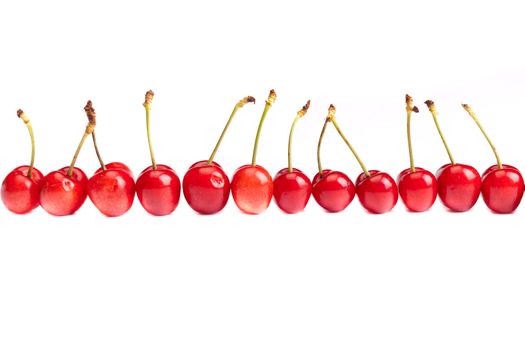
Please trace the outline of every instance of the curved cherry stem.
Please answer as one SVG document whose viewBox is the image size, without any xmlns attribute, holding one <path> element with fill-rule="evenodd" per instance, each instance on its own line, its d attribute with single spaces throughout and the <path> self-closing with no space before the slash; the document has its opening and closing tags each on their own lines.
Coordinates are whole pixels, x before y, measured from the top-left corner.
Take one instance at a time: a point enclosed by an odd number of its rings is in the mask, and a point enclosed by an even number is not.
<svg viewBox="0 0 525 350">
<path fill-rule="evenodd" d="M 152 101 L 154 94 L 152 90 L 148 90 L 150 91 L 147 91 L 145 97 L 145 101 L 143 105 L 145 109 L 146 117 L 146 127 L 149 149 L 151 159 L 152 167 L 153 170 L 157 170 L 157 166 L 153 150 L 150 132 L 150 105 Z"/>
<path fill-rule="evenodd" d="M 28 178 L 32 178 L 33 168 L 34 168 L 35 156 L 35 143 L 33 129 L 30 121 L 23 110 L 19 109 L 17 112 L 18 117 L 23 121 L 26 126 L 30 136 L 31 142 L 31 157 L 30 164 L 28 169 L 27 176 Z"/>
<path fill-rule="evenodd" d="M 406 101 L 407 123 L 407 137 L 409 154 L 410 162 L 410 172 L 413 173 L 415 172 L 415 169 L 413 153 L 411 135 L 411 118 L 412 112 L 414 112 L 418 113 L 419 111 L 417 107 L 413 105 L 413 99 L 407 93 L 406 97 Z"/>
<path fill-rule="evenodd" d="M 241 100 L 235 105 L 227 122 L 223 129 L 223 130 L 208 160 L 207 165 L 211 165 L 223 139 L 228 129 L 230 124 L 232 121 L 238 110 L 248 103 L 255 103 L 255 98 L 251 96 L 247 96 Z"/>
<path fill-rule="evenodd" d="M 96 115 L 95 111 L 92 106 L 92 102 L 88 101 L 84 109 L 89 120 L 84 133 L 79 144 L 78 145 L 73 158 L 69 167 L 67 174 L 68 178 L 72 176 L 75 165 L 81 150 L 85 141 L 89 135 L 93 134 L 96 124 Z M 94 137 L 95 147 L 96 145 L 95 139 Z"/>
<path fill-rule="evenodd" d="M 500 158 L 496 149 L 494 145 L 485 131 L 482 125 L 478 119 L 475 113 L 468 104 L 462 104 L 462 106 L 472 118 L 475 122 L 488 142 L 496 158 L 498 169 L 502 169 L 502 164 Z"/>
<path fill-rule="evenodd" d="M 101 167 L 105 172 L 106 168 L 106 167 L 103 161 L 100 153 L 98 147 L 95 134 L 95 133 L 94 129 L 92 133 L 92 138 L 95 150 L 99 163 Z"/>
<path fill-rule="evenodd" d="M 360 158 L 355 150 L 347 139 L 342 131 L 339 126 L 335 118 L 335 107 L 332 105 L 330 105 L 330 109 L 333 109 L 333 112 L 331 116 L 329 115 L 330 118 L 332 123 L 341 137 L 348 147 L 353 154 L 363 171 L 366 177 L 370 177 L 370 174 L 363 162 Z"/>
<path fill-rule="evenodd" d="M 439 134 L 447 153 L 449 158 L 452 165 L 456 164 L 453 157 L 448 145 L 441 130 L 437 117 L 437 113 L 434 102 L 432 100 L 428 100 L 424 102 L 427 106 L 432 116 L 437 130 Z"/>
<path fill-rule="evenodd" d="M 323 169 L 321 163 L 321 147 L 324 136 L 327 126 L 330 121 L 330 117 L 326 117 L 323 126 L 319 139 L 317 149 L 317 161 L 318 165 L 319 177 L 322 178 L 323 176 Z"/>
<path fill-rule="evenodd" d="M 254 166 L 256 165 L 256 159 L 259 140 L 263 124 L 266 117 L 268 111 L 272 106 L 275 101 L 276 97 L 276 92 L 272 89 L 269 94 L 267 101 L 266 99 L 266 104 L 261 117 L 256 136 L 253 149 L 253 152 L 251 165 Z"/>
<path fill-rule="evenodd" d="M 297 123 L 307 112 L 309 108 L 310 104 L 310 100 L 308 100 L 306 104 L 298 111 L 296 116 L 292 124 L 289 135 L 288 146 L 288 171 L 291 172 L 293 171 L 292 162 L 292 140 L 295 127 Z"/>
</svg>

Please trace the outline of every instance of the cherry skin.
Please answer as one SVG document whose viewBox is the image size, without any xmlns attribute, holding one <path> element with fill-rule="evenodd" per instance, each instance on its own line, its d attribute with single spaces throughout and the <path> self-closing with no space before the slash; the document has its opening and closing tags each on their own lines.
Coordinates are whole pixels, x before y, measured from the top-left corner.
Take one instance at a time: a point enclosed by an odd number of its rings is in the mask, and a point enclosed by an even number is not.
<svg viewBox="0 0 525 350">
<path fill-rule="evenodd" d="M 43 177 L 42 173 L 37 169 L 33 167 L 31 179 L 27 176 L 29 168 L 29 166 L 21 166 L 16 168 L 7 175 L 2 184 L 1 191 L 1 197 L 3 202 L 7 209 L 16 214 L 25 214 L 30 212 L 39 206 L 40 197 L 40 193 Z"/>
<path fill-rule="evenodd" d="M 40 196 L 40 204 L 44 210 L 53 215 L 58 216 L 70 215 L 75 213 L 85 202 L 87 195 L 87 187 L 88 179 L 84 172 L 78 168 L 74 168 L 71 177 L 67 176 L 69 165 L 59 170 L 50 173 L 43 178 Z"/>
<path fill-rule="evenodd" d="M 393 209 L 397 202 L 398 198 L 398 188 L 393 178 L 389 174 L 376 170 L 369 171 L 370 176 L 368 178 L 365 173 L 361 173 L 356 180 L 356 191 L 361 205 L 370 212 L 376 214 L 380 214 L 385 213 Z"/>
<path fill-rule="evenodd" d="M 457 163 L 453 164 L 448 163 L 438 169 L 436 176 L 438 184 L 438 195 L 444 205 L 453 212 L 462 212 L 470 210 L 476 203 L 479 197 L 481 189 L 481 178 L 477 170 L 471 166 Z"/>
<path fill-rule="evenodd" d="M 490 167 L 483 173 L 482 178 L 481 191 L 483 199 L 488 207 L 493 211 L 497 213 L 512 213 L 519 205 L 523 196 L 524 190 L 524 180 L 519 170 L 512 166 L 503 164 L 501 169 L 499 169 L 497 164 Z"/>
<path fill-rule="evenodd" d="M 174 170 L 169 166 L 158 164 L 155 171 L 151 165 L 145 169 L 139 176 L 136 183 L 136 190 L 138 199 L 146 211 L 151 214 L 158 216 L 167 215 L 173 212 L 177 207 L 179 202 L 181 185 L 179 178 Z"/>
<path fill-rule="evenodd" d="M 327 169 L 323 169 L 322 178 L 318 172 L 313 179 L 313 187 L 312 191 L 314 198 L 318 204 L 328 212 L 339 212 L 343 210 L 351 203 L 355 196 L 355 188 L 354 184 L 347 175 L 339 171 L 334 171 Z"/>
<path fill-rule="evenodd" d="M 209 166 L 207 160 L 203 160 L 195 163 L 189 168 L 184 177 L 182 186 L 185 199 L 192 209 L 201 214 L 213 214 L 222 210 L 226 205 L 228 201 L 230 193 L 230 182 L 228 177 L 222 168 L 218 163 L 212 162 Z"/>
<path fill-rule="evenodd" d="M 93 176 L 89 180 L 87 186 L 88 195 L 95 206 L 100 212 L 109 217 L 119 216 L 127 212 L 132 206 L 135 194 L 135 184 L 130 169 L 122 163 L 114 162 L 106 165 L 105 171 L 101 168 L 97 170 Z"/>
<path fill-rule="evenodd" d="M 280 209 L 286 213 L 291 214 L 297 213 L 304 210 L 308 202 L 312 192 L 312 185 L 310 180 L 301 170 L 293 168 L 291 173 L 288 168 L 284 168 L 275 175 L 273 182 L 274 187 L 273 192 L 275 202 Z"/>
<path fill-rule="evenodd" d="M 273 184 L 272 177 L 264 167 L 257 165 L 244 165 L 237 169 L 232 177 L 231 188 L 232 195 L 235 202 L 241 211 L 248 214 L 259 214 L 265 211 L 268 207 L 272 198 L 273 190 Z"/>
<path fill-rule="evenodd" d="M 404 170 L 399 174 L 397 182 L 401 199 L 409 211 L 418 212 L 422 212 L 430 209 L 436 200 L 438 189 L 437 181 L 434 175 L 430 172 L 422 168 L 416 167 L 415 172 L 411 172 L 410 168 Z"/>
</svg>

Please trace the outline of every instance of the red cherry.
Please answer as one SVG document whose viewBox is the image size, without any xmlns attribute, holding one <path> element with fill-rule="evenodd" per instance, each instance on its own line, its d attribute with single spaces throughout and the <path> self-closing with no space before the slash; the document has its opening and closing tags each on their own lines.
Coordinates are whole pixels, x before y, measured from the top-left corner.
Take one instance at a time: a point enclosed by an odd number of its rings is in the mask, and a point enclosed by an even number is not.
<svg viewBox="0 0 525 350">
<path fill-rule="evenodd" d="M 202 214 L 213 214 L 218 212 L 224 208 L 228 202 L 230 191 L 230 182 L 228 177 L 225 173 L 220 165 L 215 162 L 208 165 L 208 161 L 203 160 L 196 163 L 191 166 L 183 178 L 183 192 L 186 200 L 192 209 Z"/>
<path fill-rule="evenodd" d="M 354 184 L 346 174 L 338 171 L 332 171 L 328 169 L 324 169 L 322 178 L 318 172 L 312 181 L 313 183 L 312 193 L 316 201 L 321 207 L 330 212 L 338 212 L 343 210 L 353 201 L 355 194 L 355 188 Z"/>
<path fill-rule="evenodd" d="M 236 170 L 232 178 L 231 189 L 233 198 L 239 209 L 245 213 L 250 214 L 259 214 L 265 211 L 268 207 L 270 203 L 273 191 L 273 183 L 272 178 L 266 169 L 258 165 L 244 165 Z"/>
<path fill-rule="evenodd" d="M 129 168 L 121 163 L 110 163 L 106 165 L 106 170 L 98 169 L 92 177 L 88 180 L 87 190 L 89 197 L 97 209 L 106 216 L 113 217 L 122 215 L 128 211 L 132 206 L 135 194 L 135 185 L 133 177 L 130 176 Z"/>
<path fill-rule="evenodd" d="M 300 170 L 293 168 L 291 173 L 288 168 L 284 168 L 277 173 L 273 181 L 273 193 L 275 202 L 280 209 L 287 213 L 292 214 L 297 213 L 304 210 L 308 202 L 312 192 L 312 185 L 309 178 Z"/>
<path fill-rule="evenodd" d="M 420 212 L 430 209 L 436 200 L 438 189 L 437 181 L 434 175 L 428 171 L 424 169 L 416 167 L 415 172 L 411 172 L 410 168 L 406 169 L 399 174 L 398 179 L 399 194 L 403 202 L 409 211 Z"/>
<path fill-rule="evenodd" d="M 173 169 L 165 165 L 158 164 L 155 171 L 152 166 L 145 169 L 139 176 L 136 183 L 136 190 L 138 199 L 147 212 L 153 215 L 161 216 L 171 214 L 177 207 L 179 202 L 181 185 L 179 178 Z"/>
<path fill-rule="evenodd" d="M 482 180 L 481 191 L 486 205 L 493 211 L 497 213 L 510 213 L 516 210 L 520 203 L 524 192 L 524 180 L 519 170 L 513 166 L 502 164 L 501 170 L 498 165 L 491 166 L 483 173 Z"/>
<path fill-rule="evenodd" d="M 398 188 L 393 178 L 389 174 L 375 170 L 370 170 L 369 172 L 370 176 L 368 178 L 364 172 L 359 175 L 356 181 L 356 192 L 360 202 L 363 207 L 372 213 L 379 214 L 385 213 L 393 209 L 397 202 L 398 198 Z"/>
<path fill-rule="evenodd" d="M 437 195 L 437 181 L 433 174 L 426 170 L 414 166 L 414 161 L 411 138 L 411 116 L 413 112 L 419 113 L 419 109 L 413 104 L 413 99 L 407 93 L 406 98 L 407 124 L 407 137 L 410 161 L 410 168 L 404 170 L 398 175 L 397 182 L 399 189 L 399 194 L 404 204 L 408 210 L 415 212 L 421 212 L 430 209 L 434 203 Z"/>
<path fill-rule="evenodd" d="M 150 90 L 146 92 L 144 105 L 146 113 L 147 135 L 152 165 L 144 170 L 139 176 L 136 185 L 136 190 L 139 201 L 147 212 L 153 215 L 161 216 L 170 214 L 175 210 L 178 205 L 180 196 L 180 182 L 179 178 L 175 172 L 171 167 L 162 164 L 157 165 L 154 157 L 150 133 L 150 105 L 155 94 Z"/>
<path fill-rule="evenodd" d="M 75 213 L 85 202 L 87 195 L 87 187 L 88 179 L 84 172 L 78 168 L 73 168 L 71 176 L 67 175 L 69 167 L 65 167 L 57 171 L 54 171 L 45 176 L 43 180 L 40 195 L 40 204 L 44 210 L 53 215 L 58 216 L 70 215 Z"/>
<path fill-rule="evenodd" d="M 234 201 L 239 209 L 245 213 L 250 214 L 259 214 L 265 211 L 268 207 L 272 197 L 273 191 L 273 182 L 271 176 L 265 168 L 256 164 L 256 158 L 260 133 L 267 113 L 276 99 L 276 92 L 272 89 L 269 94 L 263 113 L 260 120 L 256 135 L 253 151 L 252 160 L 251 164 L 242 166 L 236 170 L 232 178 L 231 185 L 231 190 Z"/>
<path fill-rule="evenodd" d="M 452 211 L 459 212 L 463 212 L 471 209 L 475 204 L 479 197 L 481 189 L 481 179 L 479 174 L 474 167 L 467 165 L 455 163 L 457 164 L 447 164 L 438 169 L 436 176 L 438 184 L 438 194 L 440 199 L 445 206 Z"/>
<path fill-rule="evenodd" d="M 308 177 L 299 170 L 292 167 L 292 143 L 294 130 L 297 123 L 308 111 L 310 104 L 310 99 L 306 104 L 298 111 L 290 130 L 288 145 L 288 167 L 279 171 L 274 178 L 273 184 L 274 186 L 274 200 L 280 209 L 289 214 L 293 214 L 304 210 L 310 198 L 312 190 L 312 186 Z"/>
<path fill-rule="evenodd" d="M 255 103 L 255 99 L 251 96 L 247 96 L 238 102 L 235 106 L 208 161 L 200 161 L 195 163 L 189 168 L 184 177 L 182 186 L 185 198 L 191 208 L 201 214 L 213 214 L 222 210 L 226 205 L 228 201 L 230 193 L 230 182 L 228 177 L 220 165 L 213 161 L 214 158 L 230 124 L 238 110 L 248 103 Z"/>
<path fill-rule="evenodd" d="M 21 166 L 16 168 L 6 176 L 2 184 L 1 191 L 1 197 L 3 202 L 7 209 L 16 214 L 25 214 L 30 212 L 39 206 L 40 197 L 40 193 L 43 177 L 42 173 L 37 169 L 33 167 L 31 177 L 28 177 L 29 166 Z"/>
</svg>

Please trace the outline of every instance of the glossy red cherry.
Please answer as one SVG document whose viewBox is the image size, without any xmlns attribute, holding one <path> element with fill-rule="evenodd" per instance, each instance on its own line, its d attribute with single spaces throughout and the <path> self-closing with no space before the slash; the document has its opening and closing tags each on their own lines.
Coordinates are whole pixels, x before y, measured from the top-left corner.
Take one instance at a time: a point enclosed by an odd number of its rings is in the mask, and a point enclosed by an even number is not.
<svg viewBox="0 0 525 350">
<path fill-rule="evenodd" d="M 213 214 L 222 210 L 226 205 L 228 201 L 230 193 L 230 180 L 220 165 L 213 160 L 223 139 L 230 124 L 238 110 L 248 103 L 255 103 L 255 99 L 251 96 L 247 96 L 238 102 L 235 106 L 209 159 L 201 161 L 195 163 L 189 168 L 184 177 L 182 186 L 185 199 L 192 209 L 201 214 Z"/>
<path fill-rule="evenodd" d="M 389 174 L 376 170 L 370 170 L 368 178 L 364 172 L 359 175 L 356 181 L 356 191 L 361 205 L 371 213 L 382 214 L 391 211 L 396 205 L 398 198 L 398 188 L 393 178 Z"/>
<path fill-rule="evenodd" d="M 29 166 L 21 166 L 16 168 L 7 175 L 2 184 L 1 189 L 1 197 L 3 202 L 7 209 L 16 214 L 24 214 L 28 213 L 39 206 L 39 202 L 40 190 L 43 177 L 42 173 L 34 167 L 35 149 L 34 135 L 31 123 L 29 119 L 21 109 L 17 111 L 17 116 L 23 121 L 27 128 L 31 139 L 32 150 L 31 157 L 31 161 Z"/>
<path fill-rule="evenodd" d="M 268 207 L 271 201 L 273 192 L 273 183 L 272 178 L 266 169 L 258 165 L 245 165 L 236 170 L 232 178 L 231 192 L 234 200 L 240 210 L 245 213 L 250 214 L 259 214 L 265 211 Z"/>
<path fill-rule="evenodd" d="M 40 192 L 43 176 L 39 170 L 33 167 L 31 178 L 28 175 L 29 166 L 21 166 L 16 168 L 7 175 L 2 184 L 1 191 L 1 197 L 3 202 L 7 209 L 16 214 L 25 214 L 30 212 L 39 206 L 40 198 Z"/>
<path fill-rule="evenodd" d="M 481 189 L 481 179 L 477 170 L 473 166 L 456 163 L 457 164 L 447 164 L 438 169 L 436 175 L 438 186 L 438 194 L 440 199 L 445 206 L 452 211 L 459 212 L 469 211 L 476 203 L 479 197 Z"/>
<path fill-rule="evenodd" d="M 322 177 L 317 173 L 313 180 L 312 193 L 315 200 L 321 207 L 330 212 L 338 212 L 343 210 L 353 201 L 355 194 L 355 185 L 347 175 L 339 171 L 333 171 L 325 168 L 322 173 Z"/>
<path fill-rule="evenodd" d="M 460 164 L 455 162 L 438 122 L 437 113 L 434 102 L 430 99 L 425 102 L 433 118 L 437 130 L 451 162 L 442 166 L 436 173 L 436 178 L 438 185 L 438 195 L 443 204 L 450 210 L 456 212 L 463 212 L 471 209 L 475 204 L 479 198 L 481 187 L 481 179 L 477 170 L 469 165 Z"/>
<path fill-rule="evenodd" d="M 222 168 L 218 163 L 214 162 L 210 164 L 206 160 L 195 163 L 191 166 L 183 178 L 183 192 L 186 199 L 191 208 L 201 214 L 213 214 L 218 212 L 224 208 L 228 201 L 230 193 L 230 182 L 228 177 Z"/>
<path fill-rule="evenodd" d="M 409 211 L 418 212 L 426 211 L 431 208 L 435 201 L 437 196 L 437 181 L 434 175 L 427 170 L 414 166 L 414 162 L 411 138 L 411 116 L 413 112 L 419 113 L 418 107 L 414 106 L 412 97 L 406 94 L 407 128 L 407 136 L 410 161 L 410 168 L 403 170 L 398 176 L 397 182 L 399 189 L 399 194 L 404 204 Z"/>
<path fill-rule="evenodd" d="M 496 158 L 497 164 L 490 167 L 485 171 L 482 177 L 481 191 L 485 202 L 489 209 L 496 213 L 503 214 L 511 213 L 515 211 L 519 205 L 523 196 L 524 186 L 523 177 L 518 169 L 510 165 L 503 165 L 496 148 L 485 131 L 477 116 L 470 106 L 466 104 L 462 104 L 462 106 L 475 122 L 489 144 Z"/>
<path fill-rule="evenodd" d="M 238 208 L 243 212 L 249 214 L 259 214 L 265 211 L 268 207 L 272 197 L 273 191 L 273 183 L 272 178 L 265 168 L 256 164 L 256 158 L 259 138 L 262 127 L 267 113 L 276 99 L 275 91 L 271 90 L 262 115 L 260 121 L 256 136 L 251 164 L 242 166 L 236 170 L 232 178 L 231 185 L 232 196 Z"/>
<path fill-rule="evenodd" d="M 297 213 L 304 210 L 310 198 L 312 190 L 312 186 L 309 178 L 301 171 L 292 167 L 292 142 L 294 129 L 297 123 L 307 112 L 310 105 L 310 101 L 308 101 L 298 112 L 293 122 L 290 130 L 288 146 L 288 167 L 279 171 L 275 176 L 273 182 L 274 189 L 273 190 L 274 199 L 278 207 L 286 213 L 291 214 Z"/>
<path fill-rule="evenodd" d="M 44 210 L 53 215 L 58 216 L 70 215 L 75 213 L 85 202 L 87 195 L 87 187 L 88 179 L 84 172 L 78 168 L 72 168 L 70 176 L 68 173 L 70 167 L 65 167 L 57 171 L 54 171 L 45 176 L 43 180 L 40 195 L 40 204 Z"/>
<path fill-rule="evenodd" d="M 134 180 L 128 167 L 119 162 L 106 164 L 106 170 L 98 169 L 93 176 L 89 179 L 87 187 L 88 195 L 91 200 L 97 209 L 106 216 L 113 217 L 122 215 L 130 209 L 133 203 L 135 194 L 135 185 Z"/>
<path fill-rule="evenodd" d="M 520 203 L 524 192 L 524 181 L 520 171 L 513 166 L 502 164 L 501 170 L 497 165 L 493 165 L 485 171 L 482 177 L 482 184 L 481 189 L 483 198 L 487 206 L 493 211 L 497 213 L 510 213 L 516 210 Z"/>
<path fill-rule="evenodd" d="M 156 164 L 151 141 L 150 130 L 150 105 L 154 95 L 153 91 L 149 90 L 146 94 L 144 105 L 146 112 L 147 135 L 152 165 L 146 168 L 139 176 L 136 183 L 136 191 L 139 201 L 148 213 L 158 216 L 167 215 L 173 212 L 177 207 L 179 202 L 181 185 L 179 178 L 174 170 L 170 167 L 166 165 Z"/>
<path fill-rule="evenodd" d="M 403 170 L 398 177 L 398 182 L 399 194 L 404 204 L 409 211 L 420 212 L 425 211 L 431 208 L 436 199 L 438 191 L 438 185 L 435 176 L 430 172 L 424 169 L 416 167 L 413 173 L 410 168 Z"/>
</svg>

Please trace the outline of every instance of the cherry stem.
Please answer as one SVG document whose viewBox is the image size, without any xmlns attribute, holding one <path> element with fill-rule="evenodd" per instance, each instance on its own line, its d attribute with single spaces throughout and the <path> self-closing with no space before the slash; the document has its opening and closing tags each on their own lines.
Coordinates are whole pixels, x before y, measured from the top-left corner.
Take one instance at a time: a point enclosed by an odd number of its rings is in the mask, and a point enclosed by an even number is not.
<svg viewBox="0 0 525 350">
<path fill-rule="evenodd" d="M 411 118 L 412 112 L 414 112 L 418 113 L 419 111 L 417 107 L 413 105 L 413 101 L 412 97 L 407 94 L 406 97 L 406 101 L 407 123 L 407 134 L 408 146 L 410 162 L 410 172 L 413 173 L 415 172 L 415 169 L 413 153 L 411 135 Z"/>
<path fill-rule="evenodd" d="M 211 165 L 223 139 L 228 129 L 230 124 L 232 121 L 238 110 L 248 103 L 255 103 L 255 98 L 251 96 L 247 96 L 239 101 L 234 107 L 228 120 L 216 144 L 214 149 L 211 154 L 207 163 L 209 165 Z"/>
<path fill-rule="evenodd" d="M 157 170 L 157 165 L 155 159 L 151 138 L 150 131 L 150 105 L 152 101 L 154 94 L 152 90 L 148 90 L 150 91 L 147 91 L 145 97 L 145 101 L 143 104 L 146 114 L 146 126 L 148 142 L 150 155 L 151 159 L 152 167 L 153 170 Z"/>
<path fill-rule="evenodd" d="M 330 117 L 327 117 L 323 125 L 319 139 L 318 143 L 317 152 L 317 160 L 319 173 L 319 177 L 322 178 L 323 176 L 323 169 L 321 163 L 321 147 L 324 136 L 327 126 L 330 121 Z"/>
<path fill-rule="evenodd" d="M 335 107 L 332 105 L 330 105 L 330 109 L 334 110 L 332 111 L 334 112 L 330 115 L 329 113 L 329 118 L 331 118 L 331 121 L 334 126 L 339 134 L 350 150 L 353 154 L 363 171 L 366 177 L 370 177 L 370 173 L 369 172 L 355 150 L 345 136 L 339 126 L 335 118 Z"/>
<path fill-rule="evenodd" d="M 84 109 L 87 115 L 89 121 L 85 129 L 85 131 L 80 142 L 77 147 L 76 151 L 73 158 L 68 170 L 67 174 L 68 178 L 72 176 L 75 164 L 85 141 L 90 134 L 93 134 L 96 124 L 96 115 L 95 111 L 92 106 L 92 102 L 88 101 Z M 95 143 L 95 137 L 94 140 Z M 96 142 L 95 145 L 96 148 Z"/>
<path fill-rule="evenodd" d="M 28 130 L 30 136 L 31 142 L 31 159 L 27 174 L 27 178 L 32 178 L 33 168 L 34 168 L 35 156 L 35 143 L 33 129 L 30 121 L 25 114 L 20 108 L 17 112 L 18 117 L 24 122 Z"/>
<path fill-rule="evenodd" d="M 447 153 L 449 158 L 452 165 L 456 164 L 453 157 L 449 147 L 445 139 L 439 124 L 437 117 L 437 113 L 434 102 L 432 100 L 428 100 L 424 102 L 427 106 L 432 116 L 437 130 L 439 134 Z"/>
<path fill-rule="evenodd" d="M 105 172 L 106 168 L 106 167 L 103 161 L 100 153 L 98 147 L 95 134 L 95 131 L 93 131 L 92 134 L 92 138 L 96 154 L 100 164 L 101 167 Z"/>
<path fill-rule="evenodd" d="M 256 165 L 256 158 L 259 140 L 260 135 L 265 118 L 268 111 L 272 106 L 275 101 L 276 97 L 276 92 L 272 89 L 269 94 L 263 113 L 261 117 L 257 132 L 253 149 L 253 152 L 251 165 L 254 166 Z"/>
<path fill-rule="evenodd" d="M 298 111 L 296 116 L 292 124 L 289 135 L 288 146 L 288 171 L 291 172 L 293 171 L 292 162 L 292 142 L 293 134 L 295 127 L 297 123 L 307 112 L 309 108 L 310 104 L 310 100 L 308 100 L 306 104 Z"/>
<path fill-rule="evenodd" d="M 475 122 L 481 131 L 488 142 L 496 158 L 498 169 L 502 169 L 502 164 L 500 158 L 496 149 L 494 145 L 478 119 L 475 113 L 468 104 L 462 104 L 463 108 L 465 109 Z"/>
</svg>

